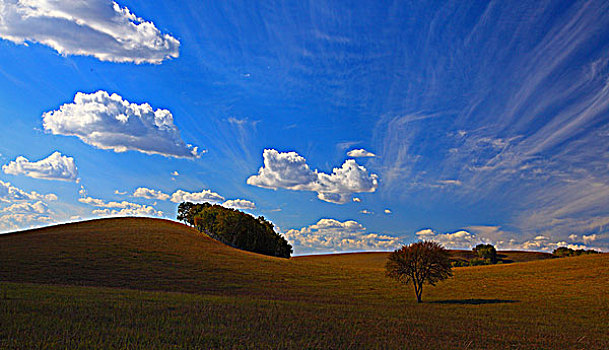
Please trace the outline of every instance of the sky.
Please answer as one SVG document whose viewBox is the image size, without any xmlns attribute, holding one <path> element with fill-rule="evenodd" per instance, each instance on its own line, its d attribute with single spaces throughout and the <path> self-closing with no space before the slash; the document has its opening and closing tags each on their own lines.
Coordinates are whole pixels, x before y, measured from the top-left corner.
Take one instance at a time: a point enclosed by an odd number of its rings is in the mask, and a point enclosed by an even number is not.
<svg viewBox="0 0 609 350">
<path fill-rule="evenodd" d="M 479 243 L 493 243 L 497 248 L 551 251 L 559 246 L 609 251 L 609 4 L 605 1 L 221 1 L 49 0 L 0 0 L 0 232 L 110 216 L 149 216 L 175 219 L 177 205 L 183 201 L 216 203 L 269 219 L 294 247 L 295 254 L 391 249 L 422 239 L 436 240 L 449 248 L 470 248 Z"/>
</svg>

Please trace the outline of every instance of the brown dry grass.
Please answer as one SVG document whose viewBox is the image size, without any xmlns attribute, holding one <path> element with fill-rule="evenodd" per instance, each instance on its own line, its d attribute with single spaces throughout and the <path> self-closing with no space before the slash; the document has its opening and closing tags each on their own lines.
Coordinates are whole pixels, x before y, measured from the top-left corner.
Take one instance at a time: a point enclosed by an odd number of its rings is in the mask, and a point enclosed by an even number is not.
<svg viewBox="0 0 609 350">
<path fill-rule="evenodd" d="M 0 328 L 0 348 L 351 348 L 570 348 L 609 349 L 609 297 L 609 258 L 607 254 L 489 266 L 456 268 L 454 277 L 433 288 L 425 287 L 422 305 L 417 305 L 410 289 L 395 284 L 384 276 L 385 253 L 353 254 L 301 257 L 288 260 L 262 256 L 233 249 L 210 239 L 183 225 L 163 220 L 125 218 L 86 222 L 0 236 Z M 530 259 L 531 254 L 511 253 L 512 259 Z"/>
</svg>

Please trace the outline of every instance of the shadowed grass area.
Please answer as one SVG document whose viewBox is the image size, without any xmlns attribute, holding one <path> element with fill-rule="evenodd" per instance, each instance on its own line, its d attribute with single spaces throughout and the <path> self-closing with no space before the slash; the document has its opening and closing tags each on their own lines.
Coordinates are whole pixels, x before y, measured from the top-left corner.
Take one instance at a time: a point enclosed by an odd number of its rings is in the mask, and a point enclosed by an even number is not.
<svg viewBox="0 0 609 350">
<path fill-rule="evenodd" d="M 179 223 L 155 219 L 120 218 L 84 222 L 0 236 L 0 331 L 0 348 L 245 348 L 270 349 L 337 348 L 368 349 L 479 348 L 572 348 L 605 349 L 609 347 L 607 324 L 609 317 L 609 258 L 607 254 L 489 266 L 455 268 L 453 278 L 423 292 L 423 304 L 416 304 L 411 288 L 398 285 L 384 276 L 385 253 L 350 254 L 300 257 L 287 260 L 244 252 L 225 246 Z"/>
<path fill-rule="evenodd" d="M 451 300 L 435 300 L 430 303 L 443 304 L 453 304 L 474 305 L 488 304 L 511 303 L 515 303 L 520 301 L 514 300 L 491 299 L 455 299 Z"/>
</svg>

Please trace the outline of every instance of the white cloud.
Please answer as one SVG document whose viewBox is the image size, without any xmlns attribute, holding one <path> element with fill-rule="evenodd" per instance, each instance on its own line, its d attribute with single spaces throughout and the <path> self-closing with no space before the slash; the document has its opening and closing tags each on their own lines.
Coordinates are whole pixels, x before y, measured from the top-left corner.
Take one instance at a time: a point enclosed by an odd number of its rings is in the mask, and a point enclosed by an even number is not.
<svg viewBox="0 0 609 350">
<path fill-rule="evenodd" d="M 77 181 L 78 171 L 73 158 L 62 155 L 60 152 L 55 152 L 43 160 L 31 162 L 26 158 L 22 156 L 17 157 L 16 160 L 9 162 L 9 164 L 1 166 L 4 173 L 14 175 L 23 175 L 39 179 L 69 181 Z"/>
<path fill-rule="evenodd" d="M 386 214 L 390 214 L 393 212 L 389 209 L 385 209 L 384 212 Z"/>
<path fill-rule="evenodd" d="M 57 196 L 54 194 L 40 194 L 34 191 L 30 192 L 27 192 L 16 187 L 11 185 L 9 182 L 4 182 L 0 180 L 0 202 L 12 202 L 16 201 L 39 200 L 45 200 L 50 201 L 57 200 Z"/>
<path fill-rule="evenodd" d="M 352 157 L 376 157 L 376 154 L 375 154 L 364 149 L 352 149 L 354 150 L 350 150 L 347 154 L 347 156 Z"/>
<path fill-rule="evenodd" d="M 174 171 L 170 174 L 173 176 L 179 176 L 179 175 L 178 171 Z"/>
<path fill-rule="evenodd" d="M 263 154 L 264 166 L 260 168 L 258 174 L 250 176 L 247 180 L 248 184 L 255 186 L 272 189 L 284 188 L 289 190 L 317 192 L 319 199 L 332 203 L 343 204 L 348 201 L 353 193 L 368 192 L 374 192 L 378 186 L 378 176 L 374 174 L 369 174 L 366 168 L 358 164 L 352 159 L 346 160 L 340 168 L 334 168 L 332 174 L 328 174 L 311 170 L 304 157 L 295 152 L 279 152 L 273 149 L 265 149 Z"/>
<path fill-rule="evenodd" d="M 133 195 L 134 197 L 138 197 L 150 199 L 165 200 L 169 199 L 170 197 L 169 195 L 158 190 L 151 189 L 143 187 L 139 187 L 134 191 Z"/>
<path fill-rule="evenodd" d="M 32 203 L 25 202 L 21 203 L 17 203 L 4 208 L 0 209 L 0 230 L 5 231 L 12 231 L 26 228 L 40 225 L 41 224 L 48 224 L 52 219 L 50 215 L 52 213 L 44 202 L 40 201 Z"/>
<path fill-rule="evenodd" d="M 251 209 L 256 209 L 256 207 L 255 203 L 247 200 L 241 199 L 235 199 L 233 200 L 228 200 L 223 203 L 222 202 L 222 206 L 229 208 L 240 209 L 246 209 L 244 210 Z"/>
<path fill-rule="evenodd" d="M 101 199 L 88 197 L 78 199 L 79 202 L 105 209 L 97 209 L 92 211 L 93 214 L 106 216 L 110 215 L 127 216 L 163 216 L 163 212 L 157 210 L 151 206 L 125 201 L 118 202 L 114 201 L 105 201 Z"/>
<path fill-rule="evenodd" d="M 49 223 L 52 219 L 51 217 L 34 213 L 30 214 L 14 213 L 16 214 L 10 213 L 12 214 L 0 215 L 0 231 L 6 231 L 4 232 L 20 230 L 33 227 L 38 226 Z"/>
<path fill-rule="evenodd" d="M 26 214 L 49 214 L 50 212 L 48 207 L 43 201 L 38 201 L 34 203 L 23 202 L 25 203 L 17 203 L 4 208 L 0 209 L 0 212 L 5 213 L 10 213 L 17 214 L 15 213 Z"/>
<path fill-rule="evenodd" d="M 369 215 L 373 214 L 373 212 L 366 209 L 364 209 L 359 212 L 363 214 Z"/>
<path fill-rule="evenodd" d="M 596 234 L 593 234 L 589 235 L 582 235 L 582 239 L 585 244 L 587 244 L 591 242 L 593 242 L 597 239 L 597 235 Z"/>
<path fill-rule="evenodd" d="M 568 236 L 569 239 L 573 241 L 577 240 L 578 236 L 579 235 L 573 234 L 572 234 Z"/>
<path fill-rule="evenodd" d="M 362 201 L 361 198 L 355 197 L 352 198 L 353 202 L 358 202 L 358 203 Z"/>
<path fill-rule="evenodd" d="M 320 220 L 316 224 L 298 229 L 292 229 L 286 232 L 285 236 L 288 241 L 293 244 L 295 248 L 299 253 L 308 252 L 330 252 L 343 251 L 366 250 L 391 250 L 396 248 L 399 244 L 398 238 L 392 236 L 366 232 L 366 228 L 359 223 L 355 221 L 350 220 L 342 222 L 334 219 L 329 219 L 325 218 Z"/>
<path fill-rule="evenodd" d="M 431 229 L 422 229 L 415 233 L 417 236 L 423 239 L 425 239 L 428 237 L 434 236 L 435 234 L 435 232 Z"/>
<path fill-rule="evenodd" d="M 75 136 L 88 144 L 101 149 L 108 149 L 118 152 L 133 150 L 149 154 L 157 154 L 170 157 L 193 158 L 199 156 L 197 148 L 186 144 L 181 138 L 179 129 L 175 126 L 171 112 L 165 109 L 154 110 L 148 103 L 140 104 L 131 103 L 118 95 L 101 90 L 90 94 L 79 92 L 75 95 L 73 103 L 65 103 L 57 110 L 47 112 L 43 114 L 43 126 L 46 131 L 58 135 Z"/>
<path fill-rule="evenodd" d="M 188 202 L 220 202 L 225 200 L 225 198 L 218 194 L 209 190 L 204 190 L 200 192 L 189 192 L 181 190 L 177 190 L 177 191 L 173 193 L 170 200 L 175 203 Z"/>
<path fill-rule="evenodd" d="M 450 249 L 470 249 L 478 242 L 476 236 L 476 235 L 464 230 L 460 230 L 452 233 L 436 234 L 433 230 L 429 229 L 424 229 L 415 233 L 421 239 L 428 240 L 432 240 L 437 242 Z"/>
<path fill-rule="evenodd" d="M 27 44 L 27 42 L 36 42 L 50 47 L 64 55 L 77 55 L 92 56 L 102 61 L 144 63 L 159 64 L 165 59 L 178 57 L 180 42 L 168 34 L 161 33 L 154 24 L 132 14 L 129 9 L 109 0 L 68 1 L 46 0 L 9 0 L 1 2 L 0 11 L 2 22 L 0 26 L 0 37 L 18 44 Z"/>
<path fill-rule="evenodd" d="M 438 184 L 439 183 L 443 185 L 448 185 L 461 186 L 462 184 L 462 182 L 458 180 L 438 180 Z"/>
<path fill-rule="evenodd" d="M 92 211 L 92 214 L 96 215 L 105 216 L 163 216 L 163 211 L 157 211 L 154 207 L 145 205 L 141 205 L 140 207 L 132 207 L 120 209 L 97 209 Z"/>
</svg>

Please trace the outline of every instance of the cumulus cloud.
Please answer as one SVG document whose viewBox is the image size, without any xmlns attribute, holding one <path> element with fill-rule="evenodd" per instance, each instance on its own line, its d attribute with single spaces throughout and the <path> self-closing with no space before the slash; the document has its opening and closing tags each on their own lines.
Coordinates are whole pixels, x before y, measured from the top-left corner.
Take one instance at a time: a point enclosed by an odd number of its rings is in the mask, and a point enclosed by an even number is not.
<svg viewBox="0 0 609 350">
<path fill-rule="evenodd" d="M 170 174 L 173 176 L 179 176 L 179 172 L 178 171 L 174 171 Z"/>
<path fill-rule="evenodd" d="M 597 235 L 596 234 L 593 234 L 589 235 L 582 235 L 582 239 L 585 244 L 596 241 L 597 237 Z"/>
<path fill-rule="evenodd" d="M 151 206 L 125 201 L 118 202 L 114 201 L 105 201 L 101 199 L 89 197 L 79 198 L 79 202 L 104 209 L 96 209 L 92 211 L 93 214 L 106 216 L 110 215 L 125 216 L 162 216 L 163 212 L 157 210 Z"/>
<path fill-rule="evenodd" d="M 169 34 L 164 34 L 152 23 L 136 16 L 129 9 L 109 0 L 68 1 L 50 0 L 9 0 L 1 2 L 0 11 L 0 37 L 18 44 L 25 44 L 30 41 L 51 47 L 62 55 L 77 55 L 92 56 L 102 61 L 144 63 L 160 64 L 165 59 L 178 57 L 180 42 Z"/>
<path fill-rule="evenodd" d="M 247 180 L 247 184 L 264 188 L 275 189 L 281 188 L 299 191 L 310 191 L 317 192 L 319 199 L 332 203 L 343 204 L 349 201 L 353 193 L 368 192 L 374 192 L 378 186 L 378 175 L 370 174 L 365 167 L 359 165 L 352 159 L 346 160 L 340 168 L 334 168 L 331 174 L 311 170 L 304 157 L 295 152 L 279 152 L 273 149 L 265 149 L 263 153 L 264 165 L 259 170 L 258 174 L 250 176 Z"/>
<path fill-rule="evenodd" d="M 369 215 L 373 214 L 373 212 L 369 210 L 365 209 L 361 210 L 360 213 L 364 214 Z"/>
<path fill-rule="evenodd" d="M 33 213 L 26 214 L 20 213 L 8 213 L 10 214 L 0 215 L 0 231 L 4 231 L 6 232 L 19 230 L 37 226 L 47 224 L 53 220 L 50 216 Z"/>
<path fill-rule="evenodd" d="M 47 223 L 52 220 L 51 215 L 52 213 L 44 202 L 40 201 L 32 203 L 25 202 L 21 203 L 16 203 L 7 207 L 0 209 L 0 230 L 5 231 L 12 231 Z"/>
<path fill-rule="evenodd" d="M 569 243 L 565 241 L 544 235 L 538 235 L 527 238 L 524 238 L 520 235 L 513 232 L 505 231 L 499 226 L 469 226 L 466 230 L 462 230 L 452 233 L 438 234 L 431 229 L 424 229 L 416 232 L 416 236 L 421 239 L 428 240 L 434 240 L 448 248 L 453 249 L 470 249 L 480 243 L 491 243 L 499 250 L 530 250 L 550 252 L 559 247 L 567 247 L 573 249 L 600 249 L 587 245 L 596 239 L 596 235 L 582 237 L 582 242 L 575 242 Z M 576 235 L 569 235 L 570 241 L 574 241 L 579 237 Z"/>
<path fill-rule="evenodd" d="M 26 158 L 22 156 L 17 157 L 16 159 L 1 167 L 4 173 L 14 175 L 23 175 L 39 179 L 69 181 L 76 181 L 78 176 L 78 171 L 75 163 L 74 158 L 65 156 L 59 152 L 55 152 L 46 158 L 39 161 L 31 162 Z"/>
<path fill-rule="evenodd" d="M 38 201 L 34 203 L 17 203 L 4 208 L 0 209 L 0 213 L 27 214 L 49 214 L 50 212 L 48 206 L 43 201 Z"/>
<path fill-rule="evenodd" d="M 143 187 L 139 187 L 134 191 L 133 195 L 134 197 L 138 197 L 150 199 L 165 200 L 169 199 L 170 197 L 169 195 L 158 190 L 151 189 Z"/>
<path fill-rule="evenodd" d="M 138 207 L 132 207 L 120 209 L 108 209 L 110 208 L 102 209 L 97 209 L 92 211 L 92 214 L 102 216 L 163 216 L 163 211 L 158 211 L 153 207 L 145 205 L 142 205 Z"/>
<path fill-rule="evenodd" d="M 367 233 L 365 227 L 356 221 L 350 220 L 342 222 L 334 219 L 325 218 L 320 220 L 315 224 L 299 229 L 291 229 L 285 233 L 286 239 L 293 244 L 296 250 L 300 252 L 329 252 L 363 250 L 391 250 L 396 248 L 399 244 L 398 238 L 392 236 L 373 233 Z"/>
<path fill-rule="evenodd" d="M 238 209 L 242 209 L 247 210 L 256 209 L 256 207 L 255 203 L 247 200 L 241 199 L 236 199 L 232 200 L 228 200 L 223 203 L 222 202 L 222 206 L 229 208 Z"/>
<path fill-rule="evenodd" d="M 358 203 L 362 201 L 361 198 L 355 197 L 352 198 L 353 202 L 357 202 Z"/>
<path fill-rule="evenodd" d="M 464 230 L 461 230 L 451 233 L 438 234 L 434 231 L 430 229 L 424 229 L 416 232 L 416 236 L 421 239 L 428 240 L 432 240 L 437 242 L 441 244 L 447 248 L 451 248 L 470 249 L 477 243 L 476 235 Z"/>
<path fill-rule="evenodd" d="M 389 209 L 384 209 L 384 213 L 386 214 L 390 214 L 393 212 Z"/>
<path fill-rule="evenodd" d="M 43 200 L 50 201 L 57 200 L 57 196 L 51 193 L 49 194 L 40 194 L 34 191 L 30 192 L 27 192 L 16 187 L 11 185 L 9 182 L 4 182 L 0 180 L 0 202 L 28 201 L 29 200 Z"/>
<path fill-rule="evenodd" d="M 350 150 L 347 154 L 347 156 L 352 157 L 376 157 L 376 154 L 375 154 L 364 149 L 352 149 L 354 150 Z"/>
<path fill-rule="evenodd" d="M 189 192 L 181 190 L 177 190 L 177 191 L 173 193 L 170 200 L 175 203 L 188 202 L 221 202 L 225 200 L 225 198 L 218 194 L 209 190 L 204 190 L 200 192 Z"/>
<path fill-rule="evenodd" d="M 154 109 L 147 103 L 141 104 L 131 103 L 120 96 L 101 90 L 90 94 L 79 92 L 75 95 L 73 102 L 64 104 L 58 109 L 43 114 L 43 126 L 46 131 L 56 135 L 76 136 L 82 141 L 97 148 L 123 152 L 130 150 L 138 151 L 148 154 L 159 154 L 167 157 L 192 158 L 199 156 L 197 148 L 187 144 L 182 140 L 178 128 L 175 126 L 171 112 L 165 109 Z"/>
</svg>

